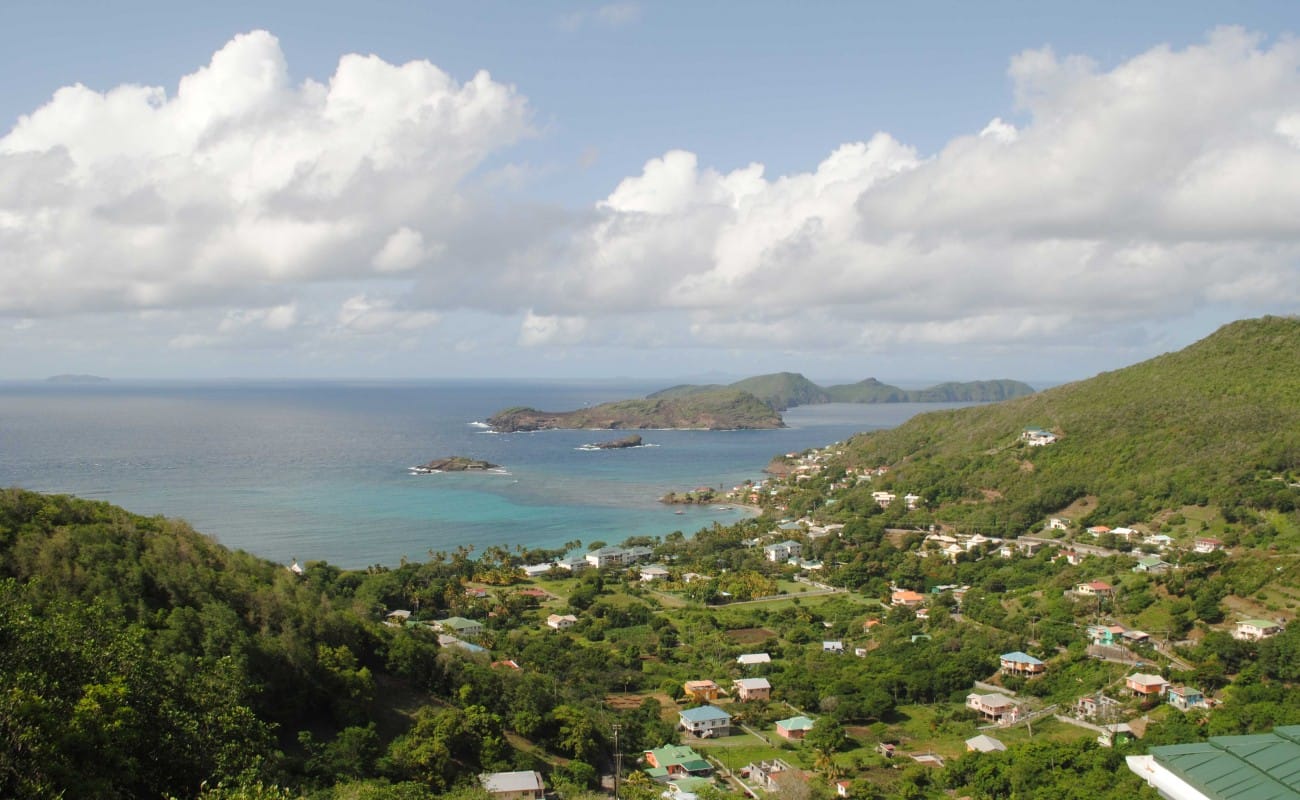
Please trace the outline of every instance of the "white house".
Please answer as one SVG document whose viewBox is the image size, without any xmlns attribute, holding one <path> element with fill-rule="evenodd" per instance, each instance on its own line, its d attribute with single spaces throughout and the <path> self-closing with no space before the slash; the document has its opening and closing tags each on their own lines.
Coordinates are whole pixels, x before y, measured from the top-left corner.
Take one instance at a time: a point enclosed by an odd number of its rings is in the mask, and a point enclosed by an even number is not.
<svg viewBox="0 0 1300 800">
<path fill-rule="evenodd" d="M 798 558 L 802 552 L 802 544 L 792 540 L 787 540 L 782 542 L 771 544 L 764 547 L 764 553 L 767 560 L 776 563 L 781 563 L 786 561 L 793 557 Z"/>
<path fill-rule="evenodd" d="M 566 615 L 552 614 L 548 616 L 546 623 L 548 627 L 557 630 L 565 630 L 577 623 L 577 617 L 571 614 Z"/>
<path fill-rule="evenodd" d="M 656 580 L 666 580 L 669 576 L 669 570 L 661 565 L 651 565 L 640 568 L 640 580 L 643 582 L 652 582 Z"/>
<path fill-rule="evenodd" d="M 877 491 L 872 493 L 873 500 L 882 508 L 888 508 L 896 498 L 896 494 L 884 491 Z"/>
<path fill-rule="evenodd" d="M 1283 628 L 1280 624 L 1268 620 L 1258 619 L 1249 619 L 1238 622 L 1236 629 L 1233 633 L 1233 637 L 1239 640 L 1250 641 L 1256 641 L 1273 636 L 1281 632 Z"/>
<path fill-rule="evenodd" d="M 1034 428 L 1027 428 L 1022 432 L 1021 439 L 1029 446 L 1045 446 L 1053 443 L 1058 439 L 1054 433 L 1042 429 Z"/>
<path fill-rule="evenodd" d="M 485 773 L 479 776 L 482 786 L 494 800 L 544 800 L 545 788 L 541 775 L 535 771 Z"/>
</svg>

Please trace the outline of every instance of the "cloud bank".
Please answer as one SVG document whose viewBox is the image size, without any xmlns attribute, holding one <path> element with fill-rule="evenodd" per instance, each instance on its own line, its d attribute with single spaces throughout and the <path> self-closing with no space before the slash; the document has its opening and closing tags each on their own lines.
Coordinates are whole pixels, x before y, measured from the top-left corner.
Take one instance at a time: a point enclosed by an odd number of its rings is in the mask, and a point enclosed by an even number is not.
<svg viewBox="0 0 1300 800">
<path fill-rule="evenodd" d="M 1009 64 L 1015 109 L 990 109 L 988 124 L 927 155 L 881 131 L 835 148 L 809 172 L 768 177 L 760 162 L 723 174 L 684 150 L 665 150 L 587 209 L 511 206 L 481 174 L 534 131 L 526 98 L 483 72 L 460 84 L 427 61 L 392 65 L 374 56 L 345 55 L 327 82 L 294 82 L 275 37 L 260 31 L 236 37 L 176 87 L 63 88 L 0 139 L 0 313 L 13 329 L 85 315 L 158 313 L 160 335 L 177 347 L 193 348 L 252 334 L 285 342 L 427 335 L 457 311 L 497 315 L 511 322 L 510 343 L 535 348 L 601 344 L 861 352 L 907 345 L 938 348 L 1033 347 L 1220 308 L 1239 316 L 1294 307 L 1300 299 L 1300 43 L 1227 28 L 1184 50 L 1159 46 L 1110 68 L 1043 49 L 1019 53 Z"/>
</svg>

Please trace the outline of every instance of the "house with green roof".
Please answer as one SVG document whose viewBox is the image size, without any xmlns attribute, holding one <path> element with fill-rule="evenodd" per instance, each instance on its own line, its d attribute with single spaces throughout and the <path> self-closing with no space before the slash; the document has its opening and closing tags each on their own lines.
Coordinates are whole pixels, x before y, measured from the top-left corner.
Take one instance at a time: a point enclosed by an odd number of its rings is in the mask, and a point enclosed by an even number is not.
<svg viewBox="0 0 1300 800">
<path fill-rule="evenodd" d="M 1261 619 L 1248 619 L 1236 622 L 1236 628 L 1232 634 L 1235 639 L 1247 641 L 1256 641 L 1276 635 L 1283 630 L 1282 625 L 1274 621 Z"/>
<path fill-rule="evenodd" d="M 816 721 L 806 716 L 801 715 L 775 722 L 776 733 L 783 738 L 793 740 L 801 740 L 813 727 Z"/>
<path fill-rule="evenodd" d="M 657 781 L 662 782 L 688 777 L 709 777 L 712 773 L 713 769 L 709 762 L 689 746 L 669 744 L 655 749 L 644 751 L 644 758 L 648 768 L 644 770 L 648 776 Z"/>
<path fill-rule="evenodd" d="M 438 628 L 444 632 L 451 633 L 461 636 L 475 636 L 480 635 L 483 631 L 483 626 L 481 622 L 461 617 L 450 617 L 435 623 Z"/>
<path fill-rule="evenodd" d="M 1126 760 L 1128 768 L 1169 800 L 1300 800 L 1300 726 L 1283 726 L 1264 734 L 1212 737 L 1206 742 L 1153 747 L 1148 755 L 1128 756 Z"/>
</svg>

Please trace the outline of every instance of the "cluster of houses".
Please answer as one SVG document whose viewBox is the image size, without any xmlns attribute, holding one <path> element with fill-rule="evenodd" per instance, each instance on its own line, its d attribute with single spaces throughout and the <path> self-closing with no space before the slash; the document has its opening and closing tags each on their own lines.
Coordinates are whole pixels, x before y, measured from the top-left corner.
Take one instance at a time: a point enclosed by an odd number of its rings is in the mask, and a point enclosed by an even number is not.
<svg viewBox="0 0 1300 800">
<path fill-rule="evenodd" d="M 1010 558 L 1018 553 L 1032 557 L 1043 545 L 1040 541 L 1016 540 L 1007 541 L 996 537 L 988 537 L 978 533 L 971 535 L 960 534 L 952 535 L 932 531 L 925 536 L 923 546 L 917 555 L 924 558 L 935 552 L 955 563 L 960 556 L 983 552 L 993 552 L 1004 558 Z"/>
</svg>

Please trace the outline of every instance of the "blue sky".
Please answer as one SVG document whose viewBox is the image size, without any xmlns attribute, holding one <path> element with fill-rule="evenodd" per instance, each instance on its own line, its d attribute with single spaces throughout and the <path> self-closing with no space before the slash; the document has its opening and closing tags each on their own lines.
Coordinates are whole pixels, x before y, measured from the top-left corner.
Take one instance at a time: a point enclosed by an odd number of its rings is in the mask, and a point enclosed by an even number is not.
<svg viewBox="0 0 1300 800">
<path fill-rule="evenodd" d="M 59 2 L 0 8 L 0 379 L 83 371 L 119 377 L 560 377 L 801 371 L 815 378 L 1067 380 L 1187 345 L 1231 318 L 1293 312 L 1300 295 L 1300 49 L 1292 39 L 1300 12 L 1290 3 L 470 3 L 125 3 L 114 8 Z"/>
</svg>

